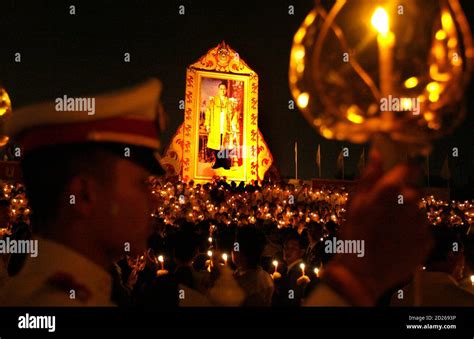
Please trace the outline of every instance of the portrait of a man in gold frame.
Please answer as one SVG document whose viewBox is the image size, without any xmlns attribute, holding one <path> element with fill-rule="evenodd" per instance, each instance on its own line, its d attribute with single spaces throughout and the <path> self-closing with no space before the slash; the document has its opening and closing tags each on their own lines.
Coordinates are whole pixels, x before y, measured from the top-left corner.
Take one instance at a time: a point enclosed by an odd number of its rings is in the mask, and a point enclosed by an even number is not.
<svg viewBox="0 0 474 339">
<path fill-rule="evenodd" d="M 258 179 L 258 143 L 259 139 L 258 124 L 258 76 L 240 57 L 234 50 L 223 42 L 187 68 L 185 100 L 185 114 L 183 128 L 183 149 L 182 172 L 184 181 L 193 180 L 198 183 L 211 181 L 215 176 L 224 177 L 230 181 L 242 181 L 247 183 Z"/>
</svg>

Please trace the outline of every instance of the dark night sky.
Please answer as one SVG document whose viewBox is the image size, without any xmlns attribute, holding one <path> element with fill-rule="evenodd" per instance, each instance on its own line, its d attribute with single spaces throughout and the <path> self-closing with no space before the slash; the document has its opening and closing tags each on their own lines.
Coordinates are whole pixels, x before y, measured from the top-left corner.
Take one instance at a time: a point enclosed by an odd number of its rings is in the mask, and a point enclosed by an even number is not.
<svg viewBox="0 0 474 339">
<path fill-rule="evenodd" d="M 291 98 L 288 86 L 288 61 L 293 35 L 314 3 L 310 0 L 276 0 L 271 2 L 255 1 L 167 1 L 165 5 L 158 1 L 130 0 L 126 1 L 92 1 L 88 4 L 77 1 L 37 1 L 30 3 L 19 1 L 2 1 L 0 16 L 0 32 L 2 39 L 0 50 L 0 79 L 10 94 L 14 107 L 37 100 L 72 93 L 77 95 L 120 86 L 147 76 L 158 76 L 164 83 L 163 102 L 170 119 L 168 130 L 163 139 L 165 145 L 183 119 L 183 112 L 178 109 L 178 102 L 184 95 L 186 67 L 224 39 L 259 75 L 259 126 L 273 154 L 277 167 L 284 176 L 292 176 L 294 172 L 294 142 L 299 141 L 299 176 L 306 179 L 316 176 L 315 155 L 318 142 L 322 146 L 323 177 L 334 178 L 336 159 L 343 143 L 325 140 L 316 133 L 297 110 L 288 111 L 288 102 Z M 448 149 L 459 147 L 460 161 L 451 164 L 454 182 L 460 197 L 467 195 L 472 197 L 474 190 L 474 161 L 471 155 L 474 143 L 474 118 L 471 114 L 474 108 L 473 83 L 469 88 L 468 118 L 454 134 L 436 143 L 431 159 L 432 175 L 438 175 Z M 355 172 L 362 145 L 343 144 L 351 149 L 345 173 Z M 469 21 L 474 24 L 474 3 L 470 0 L 461 0 Z M 124 52 L 131 52 L 131 64 L 123 63 Z M 14 52 L 22 53 L 22 63 L 14 63 Z M 76 4 L 76 16 L 69 15 L 69 4 Z M 178 16 L 178 7 L 181 3 L 186 9 L 186 15 Z M 295 15 L 288 15 L 288 5 L 295 5 Z"/>
</svg>

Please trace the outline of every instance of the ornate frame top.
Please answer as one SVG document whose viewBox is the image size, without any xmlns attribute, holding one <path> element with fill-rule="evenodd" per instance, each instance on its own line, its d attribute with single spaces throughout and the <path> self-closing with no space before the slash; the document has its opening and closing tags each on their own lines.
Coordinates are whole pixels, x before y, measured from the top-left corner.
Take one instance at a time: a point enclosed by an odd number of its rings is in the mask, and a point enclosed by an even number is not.
<svg viewBox="0 0 474 339">
<path fill-rule="evenodd" d="M 229 45 L 223 41 L 215 47 L 211 49 L 196 62 L 188 67 L 199 70 L 203 70 L 241 74 L 254 75 L 255 73 L 240 57 L 238 53 L 232 49 Z"/>
</svg>

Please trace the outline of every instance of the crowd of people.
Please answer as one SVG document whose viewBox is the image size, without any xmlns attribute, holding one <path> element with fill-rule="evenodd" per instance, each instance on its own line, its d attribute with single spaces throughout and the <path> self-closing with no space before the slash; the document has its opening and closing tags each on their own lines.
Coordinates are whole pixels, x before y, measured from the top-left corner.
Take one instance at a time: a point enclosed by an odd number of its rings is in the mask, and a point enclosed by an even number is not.
<svg viewBox="0 0 474 339">
<path fill-rule="evenodd" d="M 325 250 L 325 241 L 336 237 L 345 219 L 345 208 L 350 193 L 343 187 L 313 187 L 306 183 L 295 184 L 265 181 L 260 184 L 229 183 L 218 178 L 211 182 L 203 184 L 188 183 L 150 176 L 149 185 L 156 208 L 152 214 L 154 232 L 149 241 L 149 250 L 140 257 L 126 256 L 115 264 L 114 271 L 114 301 L 120 305 L 144 305 L 155 306 L 186 305 L 300 306 L 319 282 L 319 277 L 325 265 L 333 255 Z M 455 268 L 458 281 L 462 281 L 469 289 L 472 284 L 469 273 L 473 273 L 471 228 L 474 218 L 474 205 L 473 201 L 447 202 L 429 196 L 421 199 L 419 207 L 425 210 L 434 233 L 443 233 L 438 243 L 445 248 L 443 253 L 434 252 L 441 260 L 448 259 L 446 240 L 458 239 L 462 248 L 463 258 Z M 2 235 L 23 234 L 30 212 L 22 185 L 2 183 L 4 214 L 10 217 L 3 221 Z M 392 291 L 380 300 L 380 304 L 389 304 Z M 466 268 L 459 274 L 460 265 L 464 266 L 464 260 Z"/>
</svg>

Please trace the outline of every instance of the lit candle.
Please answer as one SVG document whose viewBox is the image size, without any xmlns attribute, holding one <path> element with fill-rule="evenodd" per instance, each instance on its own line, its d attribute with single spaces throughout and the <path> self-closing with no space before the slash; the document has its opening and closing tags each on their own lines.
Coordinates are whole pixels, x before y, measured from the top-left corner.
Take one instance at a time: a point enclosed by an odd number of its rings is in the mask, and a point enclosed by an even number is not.
<svg viewBox="0 0 474 339">
<path fill-rule="evenodd" d="M 319 278 L 319 268 L 314 268 L 314 272 L 317 278 Z"/>
<path fill-rule="evenodd" d="M 211 269 L 213 264 L 212 262 L 212 258 L 213 252 L 209 250 L 207 253 L 207 254 L 209 257 L 207 268 L 208 272 L 211 272 Z"/>
<path fill-rule="evenodd" d="M 276 280 L 281 278 L 281 274 L 277 271 L 278 266 L 278 262 L 279 261 L 275 260 L 274 259 L 273 264 L 275 268 L 275 269 L 272 275 L 271 276 L 273 280 Z"/>
<path fill-rule="evenodd" d="M 390 94 L 392 94 L 392 80 L 393 58 L 393 50 L 395 42 L 395 36 L 390 30 L 388 14 L 384 8 L 378 7 L 375 11 L 372 17 L 371 22 L 374 28 L 377 30 L 378 34 L 377 38 L 379 57 L 379 73 L 380 89 L 382 97 L 386 97 Z"/>
<path fill-rule="evenodd" d="M 221 255 L 223 256 L 222 257 L 224 261 L 224 265 L 227 265 L 227 261 L 228 257 L 226 253 L 225 253 Z"/>
<path fill-rule="evenodd" d="M 303 263 L 301 263 L 300 266 L 302 272 L 302 276 L 297 279 L 297 284 L 299 285 L 309 283 L 310 281 L 309 277 L 305 274 L 305 264 Z"/>
<path fill-rule="evenodd" d="M 160 276 L 168 274 L 168 271 L 164 269 L 164 258 L 161 254 L 159 257 L 158 255 L 158 261 L 159 261 L 161 265 L 161 269 L 157 271 L 157 276 Z"/>
<path fill-rule="evenodd" d="M 472 286 L 474 286 L 474 275 L 471 275 L 470 278 Z"/>
</svg>

